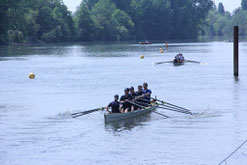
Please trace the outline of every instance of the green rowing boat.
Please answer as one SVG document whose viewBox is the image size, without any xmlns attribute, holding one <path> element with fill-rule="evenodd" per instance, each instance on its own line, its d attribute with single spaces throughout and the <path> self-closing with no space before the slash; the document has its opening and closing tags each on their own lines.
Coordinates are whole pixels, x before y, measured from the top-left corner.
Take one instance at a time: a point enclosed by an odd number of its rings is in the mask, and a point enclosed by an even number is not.
<svg viewBox="0 0 247 165">
<path fill-rule="evenodd" d="M 122 113 L 112 113 L 104 114 L 105 123 L 109 123 L 117 121 L 131 118 L 142 115 L 148 113 L 149 113 L 155 110 L 156 108 L 157 107 L 149 106 L 151 107 L 147 107 L 137 110 L 136 110 L 132 112 Z"/>
</svg>

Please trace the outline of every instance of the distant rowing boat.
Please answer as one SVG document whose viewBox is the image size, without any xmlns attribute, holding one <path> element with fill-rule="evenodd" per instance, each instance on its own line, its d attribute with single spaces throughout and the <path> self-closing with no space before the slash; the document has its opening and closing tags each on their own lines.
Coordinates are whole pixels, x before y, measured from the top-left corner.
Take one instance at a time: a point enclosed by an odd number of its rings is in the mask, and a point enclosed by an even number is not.
<svg viewBox="0 0 247 165">
<path fill-rule="evenodd" d="M 173 61 L 174 66 L 177 66 L 184 65 L 185 61 L 181 62 L 176 62 L 178 61 L 174 60 Z"/>
<path fill-rule="evenodd" d="M 104 115 L 105 123 L 108 123 L 121 120 L 127 119 L 142 115 L 148 113 L 149 113 L 155 110 L 157 108 L 152 106 L 150 107 L 146 107 L 138 110 L 132 111 L 134 112 L 120 113 L 112 113 L 106 114 Z"/>
<path fill-rule="evenodd" d="M 141 44 L 152 44 L 152 42 L 146 41 L 142 42 L 139 43 Z"/>
</svg>

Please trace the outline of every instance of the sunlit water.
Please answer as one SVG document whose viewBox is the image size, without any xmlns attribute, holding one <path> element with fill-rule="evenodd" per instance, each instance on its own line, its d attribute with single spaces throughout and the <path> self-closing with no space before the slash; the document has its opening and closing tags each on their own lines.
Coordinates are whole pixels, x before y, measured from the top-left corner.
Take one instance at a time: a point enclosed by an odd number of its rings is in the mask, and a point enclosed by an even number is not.
<svg viewBox="0 0 247 165">
<path fill-rule="evenodd" d="M 130 44 L 123 43 L 115 44 L 73 44 L 36 46 L 0 47 L 0 165 L 10 165 L 45 164 L 49 165 L 106 164 L 130 164 L 207 165 L 218 164 L 247 139 L 247 103 L 246 99 L 247 93 L 247 43 L 240 43 L 240 74 L 238 80 L 233 77 L 233 43 L 211 42 L 209 43 L 168 43 L 168 48 L 162 55 L 158 49 L 165 47 L 164 43 L 148 45 Z M 103 112 L 97 112 L 77 118 L 71 118 L 70 113 L 106 106 L 113 98 L 114 94 L 123 94 L 123 89 L 130 86 L 136 87 L 146 81 L 153 92 L 158 98 L 190 109 L 194 114 L 194 116 L 158 109 L 158 112 L 168 115 L 169 119 L 154 113 L 142 116 L 133 120 L 108 125 L 104 125 Z M 154 62 L 169 61 L 179 52 L 183 53 L 186 59 L 208 63 L 204 65 L 190 63 L 176 67 L 171 64 L 153 65 Z M 227 164 L 247 164 L 247 144 L 227 160 Z M 30 72 L 36 73 L 36 78 L 31 80 L 27 77 Z M 141 55 L 145 56 L 144 60 L 139 59 Z"/>
</svg>

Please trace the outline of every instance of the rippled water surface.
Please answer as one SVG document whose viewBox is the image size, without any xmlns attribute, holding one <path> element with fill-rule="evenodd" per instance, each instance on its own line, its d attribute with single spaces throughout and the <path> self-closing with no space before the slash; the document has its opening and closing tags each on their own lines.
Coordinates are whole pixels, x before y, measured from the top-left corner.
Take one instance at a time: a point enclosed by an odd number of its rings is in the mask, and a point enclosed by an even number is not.
<svg viewBox="0 0 247 165">
<path fill-rule="evenodd" d="M 64 165 L 91 164 L 131 164 L 206 165 L 218 164 L 247 139 L 247 103 L 246 99 L 247 93 L 247 43 L 240 43 L 240 74 L 238 79 L 233 76 L 233 43 L 217 42 L 208 43 L 168 43 L 168 48 L 162 55 L 158 49 L 165 47 L 164 43 L 148 45 L 130 44 L 126 43 L 110 44 L 99 43 L 89 44 L 68 44 L 37 46 L 0 47 L 0 165 L 11 165 L 44 164 L 51 165 L 57 164 Z M 103 116 L 104 112 L 97 112 L 77 118 L 71 118 L 70 113 L 82 111 L 104 106 L 113 100 L 113 94 L 123 94 L 123 88 L 131 86 L 136 87 L 144 81 L 148 82 L 153 94 L 162 100 L 191 109 L 194 116 L 158 109 L 158 112 L 171 117 L 167 119 L 155 113 L 148 114 L 128 121 L 105 125 Z M 179 52 L 183 53 L 186 59 L 204 62 L 204 64 L 190 63 L 176 67 L 169 63 L 160 65 L 153 65 L 154 62 L 169 61 Z M 246 144 L 227 160 L 227 164 L 247 164 L 247 145 Z M 36 73 L 36 78 L 32 80 L 27 77 L 30 72 Z M 144 55 L 144 60 L 140 59 L 140 55 Z"/>
</svg>

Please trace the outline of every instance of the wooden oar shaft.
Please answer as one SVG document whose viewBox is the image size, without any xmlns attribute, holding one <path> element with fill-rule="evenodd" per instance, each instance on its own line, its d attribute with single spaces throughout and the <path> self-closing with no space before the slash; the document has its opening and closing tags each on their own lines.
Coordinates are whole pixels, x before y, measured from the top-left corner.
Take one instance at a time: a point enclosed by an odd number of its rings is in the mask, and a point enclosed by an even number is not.
<svg viewBox="0 0 247 165">
<path fill-rule="evenodd" d="M 132 104 L 142 108 L 146 108 L 146 107 L 138 104 L 129 100 L 127 101 Z"/>
<path fill-rule="evenodd" d="M 180 111 L 187 112 L 191 112 L 188 110 L 186 110 L 179 108 L 169 105 L 164 104 L 154 103 L 160 106 L 164 106 L 170 108 Z M 148 101 L 151 102 L 149 100 L 145 99 L 139 99 L 144 101 Z"/>
<path fill-rule="evenodd" d="M 160 100 L 156 98 L 156 99 L 151 97 L 149 98 L 154 99 L 162 103 L 163 104 L 167 104 L 175 107 L 178 108 L 188 111 L 191 111 L 187 109 L 179 106 L 177 106 L 173 104 Z"/>
<path fill-rule="evenodd" d="M 102 108 L 91 109 L 93 110 L 84 111 L 70 114 L 73 115 L 84 114 L 87 113 L 85 114 L 89 113 L 94 112 L 96 111 L 105 109 L 105 107 L 100 107 Z"/>
<path fill-rule="evenodd" d="M 156 62 L 153 64 L 157 65 L 167 63 L 172 63 L 174 61 L 164 61 L 162 62 Z"/>
<path fill-rule="evenodd" d="M 142 108 L 147 108 L 147 107 L 134 103 L 136 102 L 128 101 L 130 103 L 134 105 L 138 106 Z M 155 111 L 151 111 L 153 112 L 160 115 L 165 117 L 168 118 L 170 117 L 165 115 L 164 115 Z M 152 106 L 155 107 L 157 106 Z M 148 103 L 148 105 L 149 105 L 149 104 Z"/>
<path fill-rule="evenodd" d="M 100 108 L 94 109 L 93 110 L 85 111 L 78 113 L 71 114 L 72 116 L 72 118 L 80 117 L 81 116 L 92 113 L 98 111 L 103 110 L 106 108 L 104 107 Z"/>
<path fill-rule="evenodd" d="M 165 104 L 161 104 L 157 103 L 157 105 L 166 107 L 174 109 L 180 111 L 187 112 L 191 112 L 188 110 L 184 110 L 179 108 L 173 107 L 175 106 L 170 106 Z"/>
<path fill-rule="evenodd" d="M 179 111 L 174 109 L 168 108 L 157 106 L 159 108 L 168 110 L 182 113 L 192 115 L 192 113 L 190 112 Z"/>
<path fill-rule="evenodd" d="M 200 64 L 202 62 L 190 60 L 185 60 L 186 62 L 199 63 Z"/>
<path fill-rule="evenodd" d="M 158 114 L 167 118 L 168 118 L 170 117 L 163 114 L 159 113 L 155 111 L 152 111 L 157 114 Z"/>
</svg>

